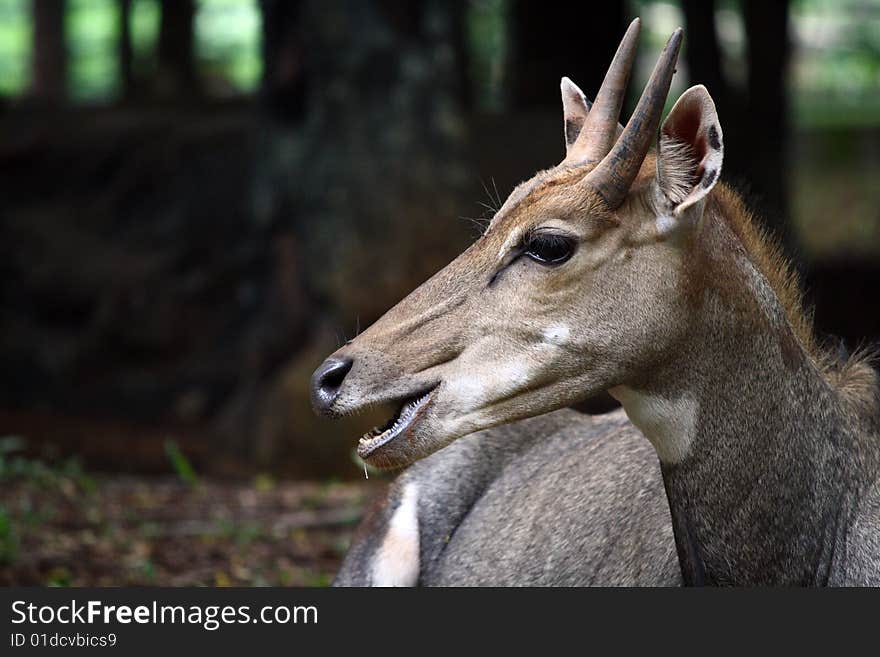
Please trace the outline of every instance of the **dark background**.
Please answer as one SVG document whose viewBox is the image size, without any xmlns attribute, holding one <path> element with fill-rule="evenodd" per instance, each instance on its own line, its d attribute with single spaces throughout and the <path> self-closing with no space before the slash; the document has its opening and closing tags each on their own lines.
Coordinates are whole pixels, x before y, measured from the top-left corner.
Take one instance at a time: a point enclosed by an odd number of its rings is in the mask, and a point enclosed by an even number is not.
<svg viewBox="0 0 880 657">
<path fill-rule="evenodd" d="M 363 477 L 353 450 L 357 437 L 384 415 L 331 422 L 314 418 L 308 404 L 307 377 L 324 357 L 460 252 L 517 182 L 559 161 L 564 153 L 558 78 L 567 74 L 592 98 L 628 21 L 640 14 L 644 28 L 632 95 L 636 96 L 669 32 L 683 24 L 687 38 L 669 104 L 691 83 L 705 83 L 716 101 L 725 134 L 725 179 L 739 188 L 803 271 L 819 331 L 849 348 L 880 337 L 880 30 L 880 0 L 719 0 L 566 2 L 515 0 L 65 0 L 0 0 L 0 437 L 0 486 L 46 476 L 55 483 L 114 491 L 102 523 L 119 527 L 126 503 L 140 509 L 186 508 L 188 526 L 174 529 L 177 549 L 188 552 L 209 498 L 250 515 L 247 495 L 260 495 L 267 518 L 283 509 L 329 511 L 348 499 L 350 511 L 329 524 L 349 526 L 359 513 L 359 493 L 311 482 Z M 0 566 L 4 532 L 19 557 L 29 544 L 23 526 L 45 501 L 37 495 L 24 512 L 18 490 L 0 502 Z M 267 582 L 310 582 L 308 573 L 330 571 L 348 536 L 333 534 L 327 559 L 292 576 L 266 575 Z M 166 583 L 253 582 L 252 574 L 236 574 L 224 552 L 220 569 Z M 76 554 L 62 546 L 16 582 L 47 582 L 59 558 Z M 56 581 L 120 583 L 116 571 L 102 579 L 67 569 Z M 324 524 L 298 515 L 282 533 Z M 59 518 L 73 512 L 78 493 L 60 505 Z M 153 497 L 138 506 L 137 485 Z M 125 580 L 150 583 L 145 570 Z M 174 572 L 193 572 L 169 556 Z"/>
</svg>

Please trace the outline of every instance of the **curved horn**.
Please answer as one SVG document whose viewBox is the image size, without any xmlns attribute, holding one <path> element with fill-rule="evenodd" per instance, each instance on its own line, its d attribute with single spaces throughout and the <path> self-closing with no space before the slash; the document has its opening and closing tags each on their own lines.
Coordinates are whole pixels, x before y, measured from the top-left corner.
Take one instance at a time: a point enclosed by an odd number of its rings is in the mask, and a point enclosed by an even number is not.
<svg viewBox="0 0 880 657">
<path fill-rule="evenodd" d="M 683 36 L 683 28 L 677 28 L 670 37 L 656 65 L 633 114 L 613 148 L 587 177 L 586 181 L 590 183 L 603 198 L 610 209 L 619 206 L 626 196 L 652 143 L 656 139 L 661 115 L 670 86 Z"/>
<path fill-rule="evenodd" d="M 628 82 L 635 56 L 640 28 L 640 19 L 636 18 L 631 23 L 622 39 L 576 141 L 570 150 L 572 156 L 565 158 L 582 162 L 598 162 L 608 154 L 617 136 L 618 119 L 625 96 Z"/>
</svg>

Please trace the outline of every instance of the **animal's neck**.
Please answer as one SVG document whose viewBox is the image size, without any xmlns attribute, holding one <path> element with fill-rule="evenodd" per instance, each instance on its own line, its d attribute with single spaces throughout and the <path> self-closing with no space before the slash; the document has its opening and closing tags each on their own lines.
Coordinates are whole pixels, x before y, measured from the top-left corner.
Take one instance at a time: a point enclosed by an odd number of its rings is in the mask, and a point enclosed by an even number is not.
<svg viewBox="0 0 880 657">
<path fill-rule="evenodd" d="M 669 372 L 641 395 L 649 399 L 674 399 L 671 410 L 688 414 L 684 423 L 679 416 L 658 417 L 644 429 L 655 444 L 684 441 L 678 459 L 666 460 L 662 465 L 684 577 L 689 583 L 825 583 L 830 575 L 837 544 L 846 537 L 847 513 L 857 502 L 862 474 L 856 471 L 858 443 L 831 391 L 807 362 L 790 370 L 764 340 L 740 341 L 736 350 L 713 344 L 712 358 L 694 359 L 675 373 Z M 640 423 L 639 410 L 633 411 L 633 421 Z M 687 436 L 674 434 L 688 428 Z"/>
<path fill-rule="evenodd" d="M 702 290 L 693 329 L 680 356 L 629 386 L 614 390 L 632 420 L 658 448 L 684 577 L 687 583 L 788 583 L 823 584 L 838 573 L 852 511 L 876 471 L 876 462 L 836 393 L 801 348 L 765 280 L 741 252 L 737 271 L 723 279 L 711 275 L 708 280 L 724 280 L 724 285 L 741 285 L 739 307 L 724 296 L 729 290 Z"/>
</svg>

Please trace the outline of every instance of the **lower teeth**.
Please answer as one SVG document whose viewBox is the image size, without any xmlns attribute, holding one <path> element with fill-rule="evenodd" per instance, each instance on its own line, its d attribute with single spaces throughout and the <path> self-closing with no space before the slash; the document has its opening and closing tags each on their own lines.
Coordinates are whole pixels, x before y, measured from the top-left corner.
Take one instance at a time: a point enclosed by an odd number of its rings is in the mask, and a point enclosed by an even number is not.
<svg viewBox="0 0 880 657">
<path fill-rule="evenodd" d="M 431 392 L 427 392 L 415 400 L 405 403 L 398 416 L 394 421 L 391 426 L 386 429 L 374 428 L 360 439 L 360 444 L 370 444 L 386 434 L 394 432 L 406 419 L 408 421 L 412 413 L 428 396 Z"/>
</svg>

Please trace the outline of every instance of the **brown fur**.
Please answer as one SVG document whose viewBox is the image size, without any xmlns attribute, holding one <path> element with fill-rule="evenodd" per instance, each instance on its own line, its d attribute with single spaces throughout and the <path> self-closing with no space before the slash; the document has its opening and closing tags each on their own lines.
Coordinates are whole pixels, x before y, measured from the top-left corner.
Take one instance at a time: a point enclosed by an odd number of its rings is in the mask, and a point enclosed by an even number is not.
<svg viewBox="0 0 880 657">
<path fill-rule="evenodd" d="M 872 366 L 873 354 L 869 349 L 857 350 L 842 362 L 836 352 L 819 341 L 815 334 L 812 310 L 805 307 L 802 288 L 798 274 L 784 255 L 779 245 L 758 223 L 739 195 L 724 183 L 720 183 L 712 190 L 709 200 L 737 237 L 753 263 L 764 276 L 776 294 L 796 338 L 806 354 L 831 386 L 854 408 L 866 413 L 877 412 L 877 374 Z"/>
</svg>

